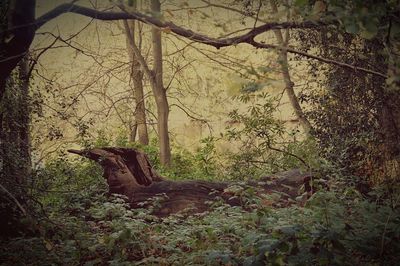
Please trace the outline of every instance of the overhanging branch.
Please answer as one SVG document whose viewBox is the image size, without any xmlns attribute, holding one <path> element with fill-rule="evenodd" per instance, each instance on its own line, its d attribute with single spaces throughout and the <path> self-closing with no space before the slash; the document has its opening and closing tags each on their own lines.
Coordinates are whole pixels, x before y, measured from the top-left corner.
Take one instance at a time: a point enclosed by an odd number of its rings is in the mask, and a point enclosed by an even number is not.
<svg viewBox="0 0 400 266">
<path fill-rule="evenodd" d="M 131 19 L 140 21 L 144 23 L 153 25 L 163 29 L 168 32 L 172 32 L 195 42 L 212 46 L 218 49 L 224 47 L 245 43 L 249 44 L 257 48 L 287 50 L 287 52 L 296 54 L 330 64 L 351 69 L 356 71 L 360 71 L 386 78 L 387 76 L 379 72 L 372 70 L 321 57 L 313 55 L 290 48 L 285 48 L 274 45 L 259 43 L 254 40 L 255 37 L 270 30 L 283 29 L 310 29 L 324 26 L 335 25 L 335 22 L 326 23 L 321 21 L 317 22 L 306 21 L 301 23 L 293 22 L 285 22 L 279 23 L 275 22 L 265 23 L 261 26 L 255 27 L 246 33 L 238 36 L 227 38 L 216 38 L 197 33 L 177 25 L 171 22 L 164 22 L 154 17 L 145 15 L 137 12 L 123 12 L 101 11 L 80 6 L 71 3 L 69 4 L 63 4 L 50 11 L 36 20 L 36 30 L 47 22 L 65 13 L 74 13 L 100 20 L 124 20 Z"/>
<path fill-rule="evenodd" d="M 23 19 L 15 22 L 14 27 L 8 29 L 7 32 L 15 36 L 11 42 L 6 44 L 5 48 L 6 53 L 0 59 L 0 82 L 0 99 L 4 90 L 5 80 L 26 52 L 32 42 L 35 31 L 49 21 L 65 13 L 74 13 L 100 20 L 122 20 L 131 19 L 140 21 L 144 23 L 153 25 L 162 29 L 167 32 L 171 32 L 195 42 L 215 47 L 217 49 L 242 43 L 246 43 L 258 48 L 272 49 L 284 49 L 273 45 L 255 42 L 255 37 L 270 30 L 283 29 L 311 29 L 325 26 L 336 25 L 334 21 L 328 23 L 320 21 L 316 22 L 307 21 L 299 23 L 295 22 L 287 22 L 279 23 L 275 22 L 265 23 L 261 26 L 255 27 L 244 34 L 233 37 L 225 38 L 216 38 L 204 35 L 179 26 L 171 22 L 164 22 L 154 17 L 149 16 L 136 12 L 124 12 L 102 11 L 75 5 L 74 2 L 61 5 L 52 10 L 35 20 Z M 387 76 L 379 72 L 320 57 L 309 54 L 289 48 L 288 52 L 297 54 L 323 62 L 375 75 L 386 78 Z M 34 0 L 21 0 L 17 3 L 25 9 L 34 10 Z M 23 4 L 24 1 L 30 2 L 30 6 Z"/>
<path fill-rule="evenodd" d="M 125 20 L 132 19 L 161 28 L 187 38 L 196 42 L 213 46 L 218 49 L 224 47 L 247 42 L 255 37 L 255 36 L 273 29 L 280 29 L 293 28 L 308 29 L 327 24 L 322 22 L 312 22 L 308 21 L 299 23 L 293 22 L 284 22 L 280 23 L 276 22 L 266 23 L 260 26 L 254 28 L 245 34 L 239 36 L 228 38 L 224 38 L 220 39 L 193 32 L 193 31 L 179 26 L 171 22 L 164 22 L 154 17 L 145 15 L 137 12 L 123 12 L 101 11 L 72 4 L 62 4 L 37 19 L 35 24 L 37 29 L 44 25 L 47 22 L 65 13 L 74 13 L 89 17 L 96 19 L 108 21 L 115 20 Z"/>
<path fill-rule="evenodd" d="M 387 76 L 379 72 L 361 67 L 345 63 L 331 59 L 329 59 L 310 54 L 288 47 L 284 47 L 276 45 L 261 43 L 254 41 L 250 41 L 252 42 L 248 43 L 257 48 L 270 49 L 285 50 L 290 53 L 296 54 L 309 58 L 313 59 L 330 64 L 335 65 L 342 67 L 347 68 L 354 71 L 360 71 L 382 77 L 383 78 L 388 78 Z"/>
</svg>

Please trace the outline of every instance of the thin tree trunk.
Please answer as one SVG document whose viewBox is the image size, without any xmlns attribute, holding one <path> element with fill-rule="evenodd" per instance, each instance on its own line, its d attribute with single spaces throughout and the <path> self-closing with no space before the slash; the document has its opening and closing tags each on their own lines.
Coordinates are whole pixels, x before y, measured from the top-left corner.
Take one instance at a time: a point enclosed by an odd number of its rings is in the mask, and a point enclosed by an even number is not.
<svg viewBox="0 0 400 266">
<path fill-rule="evenodd" d="M 160 149 L 160 160 L 163 166 L 169 166 L 171 159 L 170 142 L 169 138 L 168 127 L 169 107 L 167 98 L 166 91 L 163 85 L 162 53 L 161 34 L 160 29 L 153 27 L 152 30 L 153 52 L 154 64 L 153 68 L 153 72 L 155 76 L 155 83 L 156 87 L 154 88 L 156 104 L 157 104 L 158 124 L 158 129 Z M 159 0 L 151 0 L 151 11 L 157 14 L 160 13 L 161 9 Z"/>
<path fill-rule="evenodd" d="M 125 27 L 125 32 L 127 36 L 127 47 L 128 53 L 130 57 L 132 66 L 131 73 L 131 78 L 133 82 L 136 107 L 135 110 L 135 126 L 132 126 L 130 137 L 132 142 L 135 138 L 132 139 L 133 135 L 136 137 L 136 129 L 137 131 L 139 143 L 144 145 L 148 145 L 149 141 L 147 126 L 146 121 L 146 115 L 144 94 L 143 83 L 143 72 L 140 68 L 140 63 L 134 53 L 131 47 L 130 40 L 135 44 L 135 21 L 130 21 L 127 23 L 128 27 Z M 132 7 L 136 9 L 136 5 Z M 138 38 L 141 38 L 140 33 Z M 132 131 L 135 130 L 135 132 Z"/>
<path fill-rule="evenodd" d="M 30 118 L 29 95 L 29 70 L 28 61 L 25 56 L 19 63 L 19 67 L 14 70 L 15 72 L 8 78 L 6 86 L 7 89 L 0 101 L 2 111 L 0 117 L 0 202 L 4 203 L 0 211 L 0 235 L 17 235 L 26 227 L 20 222 L 21 218 L 27 215 L 26 210 L 30 209 L 23 206 L 27 205 L 27 186 L 31 173 L 30 140 Z"/>
<path fill-rule="evenodd" d="M 385 81 L 373 77 L 371 82 L 377 88 L 380 101 L 380 107 L 378 110 L 378 119 L 381 135 L 383 140 L 381 146 L 381 154 L 383 158 L 382 170 L 385 178 L 395 179 L 400 177 L 400 105 L 399 82 L 394 82 L 387 87 L 384 84 Z M 398 54 L 399 50 L 397 47 L 390 47 L 394 50 L 389 55 L 389 59 L 386 66 L 388 69 L 388 76 L 391 77 L 400 75 L 399 70 L 395 63 L 395 54 Z M 383 58 L 378 55 L 375 61 L 381 63 L 384 67 L 386 62 L 382 62 Z"/>
<path fill-rule="evenodd" d="M 300 105 L 297 97 L 294 91 L 294 82 L 292 82 L 289 70 L 288 59 L 288 55 L 286 50 L 280 50 L 279 55 L 279 61 L 281 68 L 282 74 L 285 84 L 285 89 L 291 105 L 304 131 L 307 136 L 311 133 L 312 127 L 310 123 L 306 118 L 302 109 Z M 289 29 L 286 29 L 286 40 L 284 40 L 281 30 L 277 29 L 279 30 L 274 30 L 274 33 L 278 42 L 278 45 L 286 48 L 289 40 Z M 278 11 L 276 4 L 273 0 L 270 1 L 273 13 L 277 13 Z"/>
<path fill-rule="evenodd" d="M 1 132 L 0 136 L 1 156 L 1 172 L 4 181 L 10 183 L 16 190 L 7 187 L 11 192 L 15 192 L 16 195 L 24 195 L 27 179 L 31 172 L 30 141 L 30 119 L 29 96 L 29 69 L 27 57 L 25 57 L 19 62 L 19 66 L 15 71 L 17 75 L 11 75 L 7 84 L 7 91 L 2 100 L 2 108 L 4 111 L 1 116 L 1 125 L 0 123 Z"/>
<path fill-rule="evenodd" d="M 20 62 L 20 70 L 19 77 L 20 75 L 21 84 L 20 91 L 21 89 L 20 105 L 21 115 L 19 123 L 20 127 L 19 132 L 19 142 L 21 158 L 24 165 L 21 168 L 21 174 L 24 180 L 23 183 L 26 183 L 27 179 L 31 173 L 31 149 L 30 126 L 30 118 L 29 95 L 29 84 L 30 84 L 28 56 L 25 56 Z"/>
<path fill-rule="evenodd" d="M 136 105 L 135 116 L 135 120 L 137 128 L 138 139 L 140 143 L 144 145 L 148 145 L 149 143 L 148 131 L 146 121 L 146 115 L 144 93 L 142 80 L 143 78 L 143 73 L 141 72 L 142 73 L 132 74 L 133 82 L 135 89 L 135 97 Z M 135 65 L 133 65 L 133 68 L 138 68 L 140 67 L 135 61 Z M 136 70 L 132 70 L 132 72 L 136 72 Z"/>
<path fill-rule="evenodd" d="M 7 80 L 13 70 L 27 53 L 30 45 L 35 35 L 36 28 L 35 21 L 35 10 L 36 0 L 6 0 L 8 1 L 1 0 L 1 9 L 5 8 L 7 11 L 5 15 L 1 20 L 1 23 L 6 23 L 7 25 L 1 25 L 0 42 L 0 100 L 2 99 L 6 90 Z"/>
<path fill-rule="evenodd" d="M 153 44 L 153 48 L 154 68 L 152 72 L 149 67 L 136 44 L 135 43 L 131 35 L 129 40 L 132 50 L 141 66 L 144 73 L 148 78 L 151 85 L 157 108 L 158 119 L 157 124 L 159 137 L 160 157 L 161 164 L 165 166 L 169 166 L 171 159 L 170 144 L 168 130 L 168 125 L 169 107 L 166 95 L 166 91 L 163 86 L 162 75 L 162 57 L 161 34 L 157 28 L 152 28 Z M 152 10 L 154 13 L 160 12 L 160 1 L 152 0 L 151 4 Z M 129 28 L 127 21 L 124 21 L 124 25 L 125 29 Z"/>
<path fill-rule="evenodd" d="M 131 125 L 130 128 L 129 140 L 130 142 L 134 142 L 136 141 L 137 129 L 137 125 L 136 120 L 133 120 Z"/>
</svg>

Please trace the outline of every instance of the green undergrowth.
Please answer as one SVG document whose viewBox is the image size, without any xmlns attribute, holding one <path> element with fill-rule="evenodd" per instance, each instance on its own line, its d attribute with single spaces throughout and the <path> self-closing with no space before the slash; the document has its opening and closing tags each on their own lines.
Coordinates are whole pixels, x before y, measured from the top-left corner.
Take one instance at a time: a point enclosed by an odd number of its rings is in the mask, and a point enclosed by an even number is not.
<svg viewBox="0 0 400 266">
<path fill-rule="evenodd" d="M 395 265 L 399 259 L 400 249 L 400 221 L 399 190 L 392 186 L 390 194 L 384 189 L 371 191 L 368 199 L 350 187 L 340 190 L 320 190 L 311 197 L 304 207 L 294 205 L 286 208 L 273 208 L 254 195 L 249 196 L 252 203 L 251 210 L 245 211 L 239 207 L 231 207 L 219 202 L 210 202 L 210 212 L 190 216 L 176 215 L 161 219 L 150 214 L 151 209 L 143 209 L 131 210 L 123 197 L 116 195 L 107 196 L 106 187 L 101 185 L 101 176 L 94 165 L 77 161 L 67 163 L 73 170 L 65 172 L 69 168 L 51 164 L 41 175 L 59 175 L 59 186 L 64 187 L 65 192 L 51 196 L 43 193 L 41 213 L 32 225 L 36 233 L 12 239 L 0 240 L 0 262 L 4 265 Z M 83 173 L 87 181 L 99 183 L 77 191 L 83 185 Z M 159 196 L 154 202 L 154 209 L 161 200 Z M 53 184 L 54 190 L 59 187 Z"/>
<path fill-rule="evenodd" d="M 7 265 L 231 265 L 397 265 L 400 255 L 400 187 L 394 185 L 377 187 L 363 195 L 354 188 L 351 181 L 354 177 L 344 175 L 315 155 L 313 142 L 298 142 L 298 145 L 288 146 L 286 151 L 297 154 L 312 167 L 317 180 L 322 186 L 303 206 L 295 205 L 284 208 L 272 207 L 271 202 L 279 195 L 271 195 L 269 201 L 252 193 L 240 193 L 241 201 L 249 203 L 246 209 L 225 205 L 222 201 L 210 202 L 209 212 L 188 216 L 177 214 L 162 219 L 151 215 L 152 209 L 157 208 L 163 199 L 162 195 L 155 197 L 151 208 L 131 210 L 122 196 L 108 194 L 101 167 L 86 159 L 61 153 L 56 159 L 50 160 L 34 174 L 31 182 L 32 216 L 26 219 L 26 232 L 19 237 L 0 240 L 0 265 Z M 218 180 L 251 178 L 256 179 L 262 172 L 296 168 L 299 162 L 292 156 L 278 153 L 262 168 L 246 167 L 246 156 L 231 157 L 231 162 L 222 167 L 222 160 L 215 147 L 215 139 L 209 138 L 202 141 L 198 149 L 192 153 L 186 150 L 174 149 L 172 166 L 167 169 L 160 167 L 156 143 L 143 147 L 127 143 L 111 144 L 105 140 L 99 141 L 92 146 L 120 146 L 141 148 L 148 154 L 151 162 L 160 173 L 170 179 L 189 179 Z"/>
</svg>

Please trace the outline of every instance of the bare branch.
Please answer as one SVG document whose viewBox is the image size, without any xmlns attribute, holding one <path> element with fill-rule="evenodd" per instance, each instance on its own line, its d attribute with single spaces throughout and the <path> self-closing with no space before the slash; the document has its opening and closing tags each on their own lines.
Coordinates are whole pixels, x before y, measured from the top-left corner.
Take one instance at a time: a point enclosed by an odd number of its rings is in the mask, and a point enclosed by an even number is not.
<svg viewBox="0 0 400 266">
<path fill-rule="evenodd" d="M 281 23 L 273 22 L 262 25 L 254 28 L 245 34 L 235 37 L 219 39 L 197 33 L 179 26 L 171 22 L 163 22 L 156 18 L 136 12 L 122 12 L 100 11 L 72 4 L 63 4 L 45 14 L 36 20 L 36 28 L 39 28 L 47 22 L 65 13 L 74 13 L 100 20 L 123 20 L 134 19 L 160 28 L 164 28 L 167 30 L 194 41 L 216 47 L 217 49 L 241 43 L 246 43 L 258 35 L 273 29 L 297 28 L 306 29 L 315 28 L 322 25 L 329 25 L 323 22 L 313 22 L 307 21 L 299 23 L 295 22 L 285 22 Z"/>
<path fill-rule="evenodd" d="M 27 212 L 26 211 L 23 207 L 21 203 L 17 200 L 15 196 L 10 193 L 4 186 L 0 184 L 0 188 L 12 199 L 21 211 L 23 214 L 23 215 L 27 216 Z"/>
<path fill-rule="evenodd" d="M 179 26 L 171 22 L 163 22 L 156 18 L 136 12 L 122 12 L 100 11 L 76 5 L 71 4 L 63 4 L 50 11 L 36 20 L 36 27 L 39 28 L 50 20 L 55 18 L 64 13 L 70 12 L 101 20 L 121 20 L 134 19 L 160 28 L 164 28 L 168 33 L 170 31 L 176 34 L 184 37 L 196 42 L 212 46 L 218 49 L 224 47 L 235 45 L 242 43 L 246 43 L 258 48 L 270 49 L 271 48 L 280 50 L 284 49 L 288 52 L 300 55 L 327 63 L 332 64 L 351 69 L 364 72 L 386 78 L 387 76 L 379 72 L 355 66 L 329 59 L 324 58 L 289 48 L 281 47 L 269 44 L 264 44 L 254 41 L 255 37 L 270 30 L 283 29 L 314 29 L 322 26 L 337 25 L 334 21 L 328 23 L 322 21 L 310 22 L 312 21 L 298 22 L 270 22 L 254 28 L 250 30 L 246 33 L 238 36 L 227 38 L 216 38 L 197 33 Z"/>
<path fill-rule="evenodd" d="M 330 64 L 336 65 L 342 67 L 347 68 L 354 71 L 360 71 L 378 76 L 382 77 L 383 78 L 388 78 L 386 75 L 376 71 L 353 65 L 345 63 L 331 59 L 325 58 L 318 56 L 306 53 L 292 48 L 269 44 L 256 42 L 257 41 L 251 41 L 251 45 L 257 48 L 269 49 L 286 50 L 286 51 L 291 53 L 300 55 L 309 58 L 313 59 Z"/>
</svg>

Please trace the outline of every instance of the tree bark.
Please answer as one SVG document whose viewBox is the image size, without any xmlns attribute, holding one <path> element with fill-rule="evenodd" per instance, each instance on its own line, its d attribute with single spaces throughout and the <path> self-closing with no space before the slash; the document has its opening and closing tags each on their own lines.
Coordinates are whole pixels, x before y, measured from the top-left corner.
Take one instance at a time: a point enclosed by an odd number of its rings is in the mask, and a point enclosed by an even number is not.
<svg viewBox="0 0 400 266">
<path fill-rule="evenodd" d="M 291 105 L 294 111 L 294 112 L 300 123 L 306 136 L 310 136 L 309 135 L 312 130 L 312 127 L 310 123 L 307 119 L 301 107 L 297 97 L 294 91 L 294 83 L 291 79 L 289 70 L 288 55 L 287 50 L 283 49 L 279 51 L 279 63 L 281 68 L 283 79 L 285 83 L 285 89 Z M 286 29 L 286 40 L 284 40 L 282 33 L 280 29 L 275 29 L 277 30 L 273 30 L 274 33 L 278 42 L 278 45 L 282 47 L 287 47 L 289 40 L 289 29 Z M 270 1 L 273 13 L 277 13 L 278 11 L 276 4 L 273 0 Z"/>
<path fill-rule="evenodd" d="M 130 142 L 134 142 L 136 141 L 137 129 L 137 124 L 135 119 L 134 121 L 132 121 L 130 126 L 129 129 L 130 129 L 129 140 Z"/>
<path fill-rule="evenodd" d="M 21 59 L 26 55 L 35 35 L 36 28 L 35 25 L 35 8 L 36 0 L 9 0 L 1 5 L 7 5 L 7 25 L 6 30 L 1 32 L 0 41 L 0 96 L 0 100 L 2 99 L 6 88 L 6 82 L 13 69 L 17 66 Z"/>
<path fill-rule="evenodd" d="M 387 87 L 385 86 L 377 87 L 379 88 L 384 87 L 380 92 L 381 96 L 381 108 L 378 114 L 378 118 L 384 137 L 384 151 L 383 153 L 385 158 L 384 169 L 385 177 L 398 180 L 400 177 L 400 104 L 400 81 L 395 77 L 400 77 L 400 68 L 399 61 L 400 47 L 397 41 L 392 39 L 388 45 L 388 51 L 389 57 L 387 61 L 388 76 L 394 79 L 394 82 L 390 82 Z M 382 61 L 382 57 L 379 57 L 380 60 L 384 66 L 386 61 Z M 381 78 L 379 81 L 384 82 Z"/>
<path fill-rule="evenodd" d="M 146 115 L 145 102 L 143 84 L 142 80 L 143 78 L 143 73 L 137 70 L 141 67 L 136 60 L 132 67 L 132 77 L 133 83 L 135 90 L 135 100 L 136 104 L 135 113 L 135 121 L 137 128 L 138 140 L 140 144 L 144 145 L 148 145 L 149 143 L 148 130 L 146 120 Z"/>
<path fill-rule="evenodd" d="M 152 208 L 152 214 L 162 217 L 179 212 L 190 214 L 204 212 L 210 208 L 210 201 L 222 200 L 231 205 L 248 207 L 241 197 L 239 193 L 251 188 L 260 198 L 265 199 L 264 204 L 284 207 L 298 200 L 299 196 L 306 195 L 298 203 L 302 204 L 313 192 L 311 173 L 301 173 L 298 169 L 262 178 L 258 181 L 250 181 L 246 184 L 232 184 L 220 182 L 213 182 L 196 180 L 186 181 L 172 181 L 158 175 L 151 166 L 146 154 L 135 149 L 119 148 L 110 147 L 79 151 L 80 150 L 69 150 L 69 152 L 86 157 L 99 163 L 103 168 L 105 177 L 109 186 L 109 192 L 126 196 L 132 208 Z M 275 202 L 267 201 L 263 195 L 272 193 L 279 193 L 279 199 Z M 300 190 L 304 186 L 305 194 Z"/>
<path fill-rule="evenodd" d="M 20 62 L 19 78 L 21 82 L 20 87 L 20 109 L 21 115 L 19 121 L 19 148 L 22 159 L 23 165 L 21 165 L 22 171 L 22 176 L 25 178 L 24 185 L 31 173 L 31 145 L 30 128 L 31 114 L 29 103 L 29 89 L 30 83 L 28 55 L 26 55 Z"/>
<path fill-rule="evenodd" d="M 379 88 L 381 97 L 380 102 L 380 107 L 378 110 L 378 119 L 380 131 L 383 140 L 382 142 L 381 155 L 382 157 L 381 168 L 382 173 L 377 174 L 384 178 L 398 179 L 400 174 L 400 108 L 399 104 L 400 100 L 400 95 L 398 90 L 389 90 L 385 88 Z"/>
<path fill-rule="evenodd" d="M 6 186 L 10 191 L 22 196 L 25 194 L 26 183 L 31 171 L 30 142 L 30 118 L 29 95 L 29 81 L 28 60 L 25 56 L 19 63 L 19 67 L 15 71 L 15 75 L 9 78 L 7 84 L 8 89 L 1 102 L 1 107 L 3 111 L 1 115 L 0 134 L 0 168 L 3 181 L 13 185 L 16 191 Z"/>
<path fill-rule="evenodd" d="M 171 156 L 168 129 L 168 125 L 169 107 L 166 94 L 166 91 L 163 86 L 162 75 L 162 57 L 161 34 L 159 30 L 152 28 L 153 40 L 153 54 L 154 66 L 153 72 L 149 67 L 137 46 L 134 42 L 132 38 L 130 38 L 130 42 L 132 50 L 141 66 L 143 71 L 149 79 L 151 85 L 157 108 L 157 125 L 159 137 L 160 157 L 161 165 L 168 166 L 170 163 Z M 125 28 L 130 28 L 125 20 L 124 24 Z M 160 4 L 158 1 L 158 6 L 154 6 L 155 9 L 160 9 Z"/>
<path fill-rule="evenodd" d="M 24 230 L 27 228 L 20 222 L 22 217 L 28 216 L 26 210 L 30 209 L 26 207 L 21 207 L 27 205 L 27 187 L 28 181 L 31 175 L 30 136 L 29 78 L 28 63 L 27 56 L 19 62 L 19 66 L 7 80 L 7 89 L 0 102 L 1 105 L 0 124 L 0 201 L 2 205 L 0 209 L 0 215 L 2 218 L 0 224 L 0 235 L 18 235 L 20 230 Z"/>
<path fill-rule="evenodd" d="M 163 69 L 162 54 L 161 33 L 160 29 L 154 26 L 152 29 L 153 55 L 153 71 L 155 78 L 155 83 L 154 94 L 157 107 L 158 120 L 157 123 L 159 139 L 160 153 L 160 161 L 162 165 L 166 166 L 170 166 L 171 157 L 170 144 L 168 128 L 169 107 L 167 97 L 166 91 L 163 85 Z M 151 0 L 151 8 L 152 12 L 156 14 L 160 14 L 161 10 L 160 0 Z"/>
<path fill-rule="evenodd" d="M 132 50 L 132 46 L 131 42 L 135 43 L 135 33 L 136 29 L 135 25 L 135 21 L 132 20 L 124 24 L 128 26 L 125 27 L 125 31 L 127 43 L 127 47 L 128 53 L 130 57 L 132 67 L 131 68 L 131 78 L 133 83 L 135 100 L 136 105 L 135 110 L 135 117 L 134 122 L 136 126 L 131 129 L 135 131 L 135 136 L 137 129 L 138 139 L 140 144 L 147 145 L 149 144 L 149 140 L 147 127 L 146 120 L 146 114 L 143 84 L 143 72 L 140 68 L 140 63 Z M 141 37 L 140 31 L 138 35 L 139 38 L 137 47 L 140 49 Z M 132 7 L 136 10 L 136 4 Z M 133 132 L 131 132 L 131 136 L 133 137 Z M 131 141 L 135 140 L 131 137 Z"/>
</svg>

